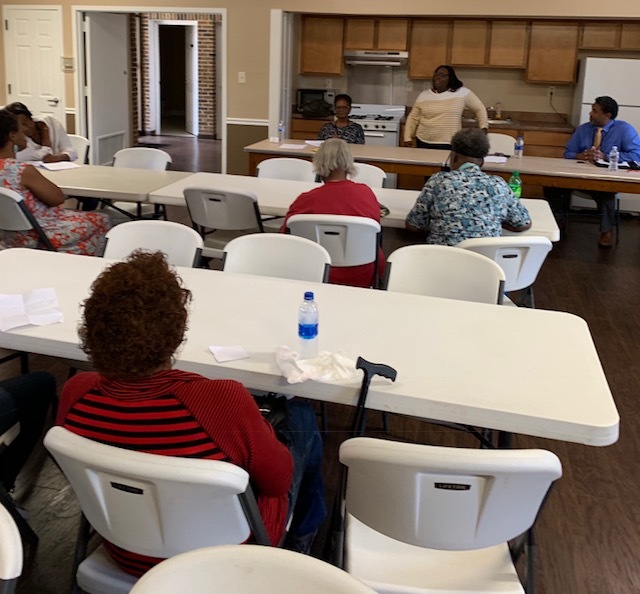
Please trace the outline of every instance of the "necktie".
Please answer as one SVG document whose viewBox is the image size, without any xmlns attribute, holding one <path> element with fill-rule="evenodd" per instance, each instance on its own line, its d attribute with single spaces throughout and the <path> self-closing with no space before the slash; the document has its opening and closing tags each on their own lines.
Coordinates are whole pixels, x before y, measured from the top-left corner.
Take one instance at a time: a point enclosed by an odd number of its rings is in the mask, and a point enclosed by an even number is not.
<svg viewBox="0 0 640 594">
<path fill-rule="evenodd" d="M 602 136 L 602 127 L 598 127 L 596 131 L 593 143 L 593 145 L 595 149 L 599 149 L 601 144 Z"/>
</svg>

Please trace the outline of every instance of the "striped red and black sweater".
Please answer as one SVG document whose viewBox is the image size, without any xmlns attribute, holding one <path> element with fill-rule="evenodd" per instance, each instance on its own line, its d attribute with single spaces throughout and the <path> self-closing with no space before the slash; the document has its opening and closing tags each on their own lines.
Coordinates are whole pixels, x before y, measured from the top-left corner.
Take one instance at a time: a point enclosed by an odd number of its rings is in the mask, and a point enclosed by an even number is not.
<svg viewBox="0 0 640 594">
<path fill-rule="evenodd" d="M 262 417 L 252 397 L 240 383 L 229 380 L 210 380 L 198 375 L 175 370 L 166 370 L 144 379 L 121 381 L 109 380 L 95 373 L 81 373 L 68 380 L 63 389 L 56 423 L 79 435 L 113 446 L 162 455 L 201 458 L 229 461 L 243 468 L 249 473 L 263 519 L 272 542 L 277 543 L 284 531 L 287 512 L 287 497 L 293 470 L 292 458 L 287 448 L 277 440 L 272 428 Z M 108 552 L 124 571 L 139 576 L 161 560 L 132 553 L 105 542 Z"/>
</svg>

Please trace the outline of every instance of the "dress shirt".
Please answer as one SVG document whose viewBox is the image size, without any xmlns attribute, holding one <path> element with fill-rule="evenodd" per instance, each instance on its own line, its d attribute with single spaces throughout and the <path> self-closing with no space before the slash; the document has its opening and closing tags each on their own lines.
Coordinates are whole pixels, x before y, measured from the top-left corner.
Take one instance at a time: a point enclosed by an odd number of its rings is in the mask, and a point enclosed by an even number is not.
<svg viewBox="0 0 640 594">
<path fill-rule="evenodd" d="M 620 152 L 620 161 L 640 161 L 640 138 L 637 132 L 629 123 L 618 120 L 613 120 L 602 128 L 602 136 L 600 149 L 607 157 L 613 146 L 617 146 Z M 593 147 L 598 127 L 590 123 L 585 123 L 577 128 L 567 143 L 564 154 L 566 159 L 575 159 L 578 154 Z"/>
</svg>

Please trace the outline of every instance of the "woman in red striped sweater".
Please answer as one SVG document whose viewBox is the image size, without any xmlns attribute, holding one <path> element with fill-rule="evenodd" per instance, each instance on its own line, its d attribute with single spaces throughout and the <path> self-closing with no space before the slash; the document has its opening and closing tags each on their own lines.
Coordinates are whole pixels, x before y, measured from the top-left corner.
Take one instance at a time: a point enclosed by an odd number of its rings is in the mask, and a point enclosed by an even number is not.
<svg viewBox="0 0 640 594">
<path fill-rule="evenodd" d="M 57 423 L 82 436 L 114 446 L 162 455 L 203 458 L 227 461 L 242 467 L 249 473 L 263 519 L 272 542 L 277 543 L 285 531 L 291 482 L 312 486 L 311 497 L 298 496 L 293 525 L 302 530 L 295 535 L 303 537 L 317 529 L 325 514 L 320 471 L 322 446 L 312 409 L 293 404 L 289 415 L 290 429 L 302 443 L 291 443 L 291 451 L 277 439 L 271 426 L 262 416 L 253 398 L 240 383 L 229 380 L 209 380 L 199 375 L 172 369 L 172 356 L 183 341 L 187 325 L 187 306 L 192 296 L 175 272 L 170 269 L 163 254 L 137 251 L 126 261 L 112 265 L 94 281 L 91 294 L 84 304 L 84 318 L 79 330 L 82 347 L 98 372 L 78 374 L 68 381 L 62 392 Z M 122 569 L 134 575 L 140 575 L 161 560 L 139 555 L 105 542 L 108 552 Z"/>
</svg>

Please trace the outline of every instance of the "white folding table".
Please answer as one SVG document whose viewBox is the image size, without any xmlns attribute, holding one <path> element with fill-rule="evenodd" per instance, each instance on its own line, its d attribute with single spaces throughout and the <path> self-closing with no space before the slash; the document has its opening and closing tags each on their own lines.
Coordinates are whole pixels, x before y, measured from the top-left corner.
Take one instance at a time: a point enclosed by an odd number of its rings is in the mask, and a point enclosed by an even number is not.
<svg viewBox="0 0 640 594">
<path fill-rule="evenodd" d="M 150 203 L 184 206 L 183 189 L 190 187 L 213 187 L 223 190 L 239 189 L 256 193 L 261 213 L 266 215 L 285 216 L 290 205 L 300 194 L 319 186 L 319 183 L 269 179 L 247 176 L 199 172 L 152 191 L 148 194 Z M 411 190 L 372 188 L 379 202 L 388 208 L 390 213 L 381 220 L 382 227 L 404 228 L 406 216 L 416 202 L 419 192 Z M 529 235 L 544 236 L 555 242 L 560 238 L 559 228 L 547 202 L 543 200 L 523 199 L 523 204 L 528 208 L 532 218 L 532 228 L 523 233 Z M 513 234 L 505 231 L 504 234 Z"/>
<path fill-rule="evenodd" d="M 289 385 L 276 367 L 274 351 L 279 345 L 297 345 L 297 310 L 303 291 L 313 289 L 320 309 L 320 348 L 390 365 L 399 372 L 395 384 L 380 378 L 373 379 L 367 403 L 369 408 L 427 418 L 604 447 L 618 439 L 619 417 L 586 322 L 569 313 L 489 305 L 325 284 L 318 284 L 197 269 L 178 269 L 193 297 L 187 339 L 176 359 L 176 367 L 210 377 L 235 379 L 250 387 L 343 404 L 355 404 L 360 380 L 324 383 L 312 381 Z M 78 347 L 77 325 L 80 318 L 80 303 L 87 297 L 92 281 L 109 262 L 98 258 L 24 249 L 0 251 L 0 293 L 18 293 L 41 287 L 55 287 L 64 316 L 64 323 L 40 327 L 28 326 L 0 333 L 0 347 L 80 360 L 87 358 Z M 219 365 L 207 348 L 211 345 L 242 345 L 251 357 Z"/>
</svg>

